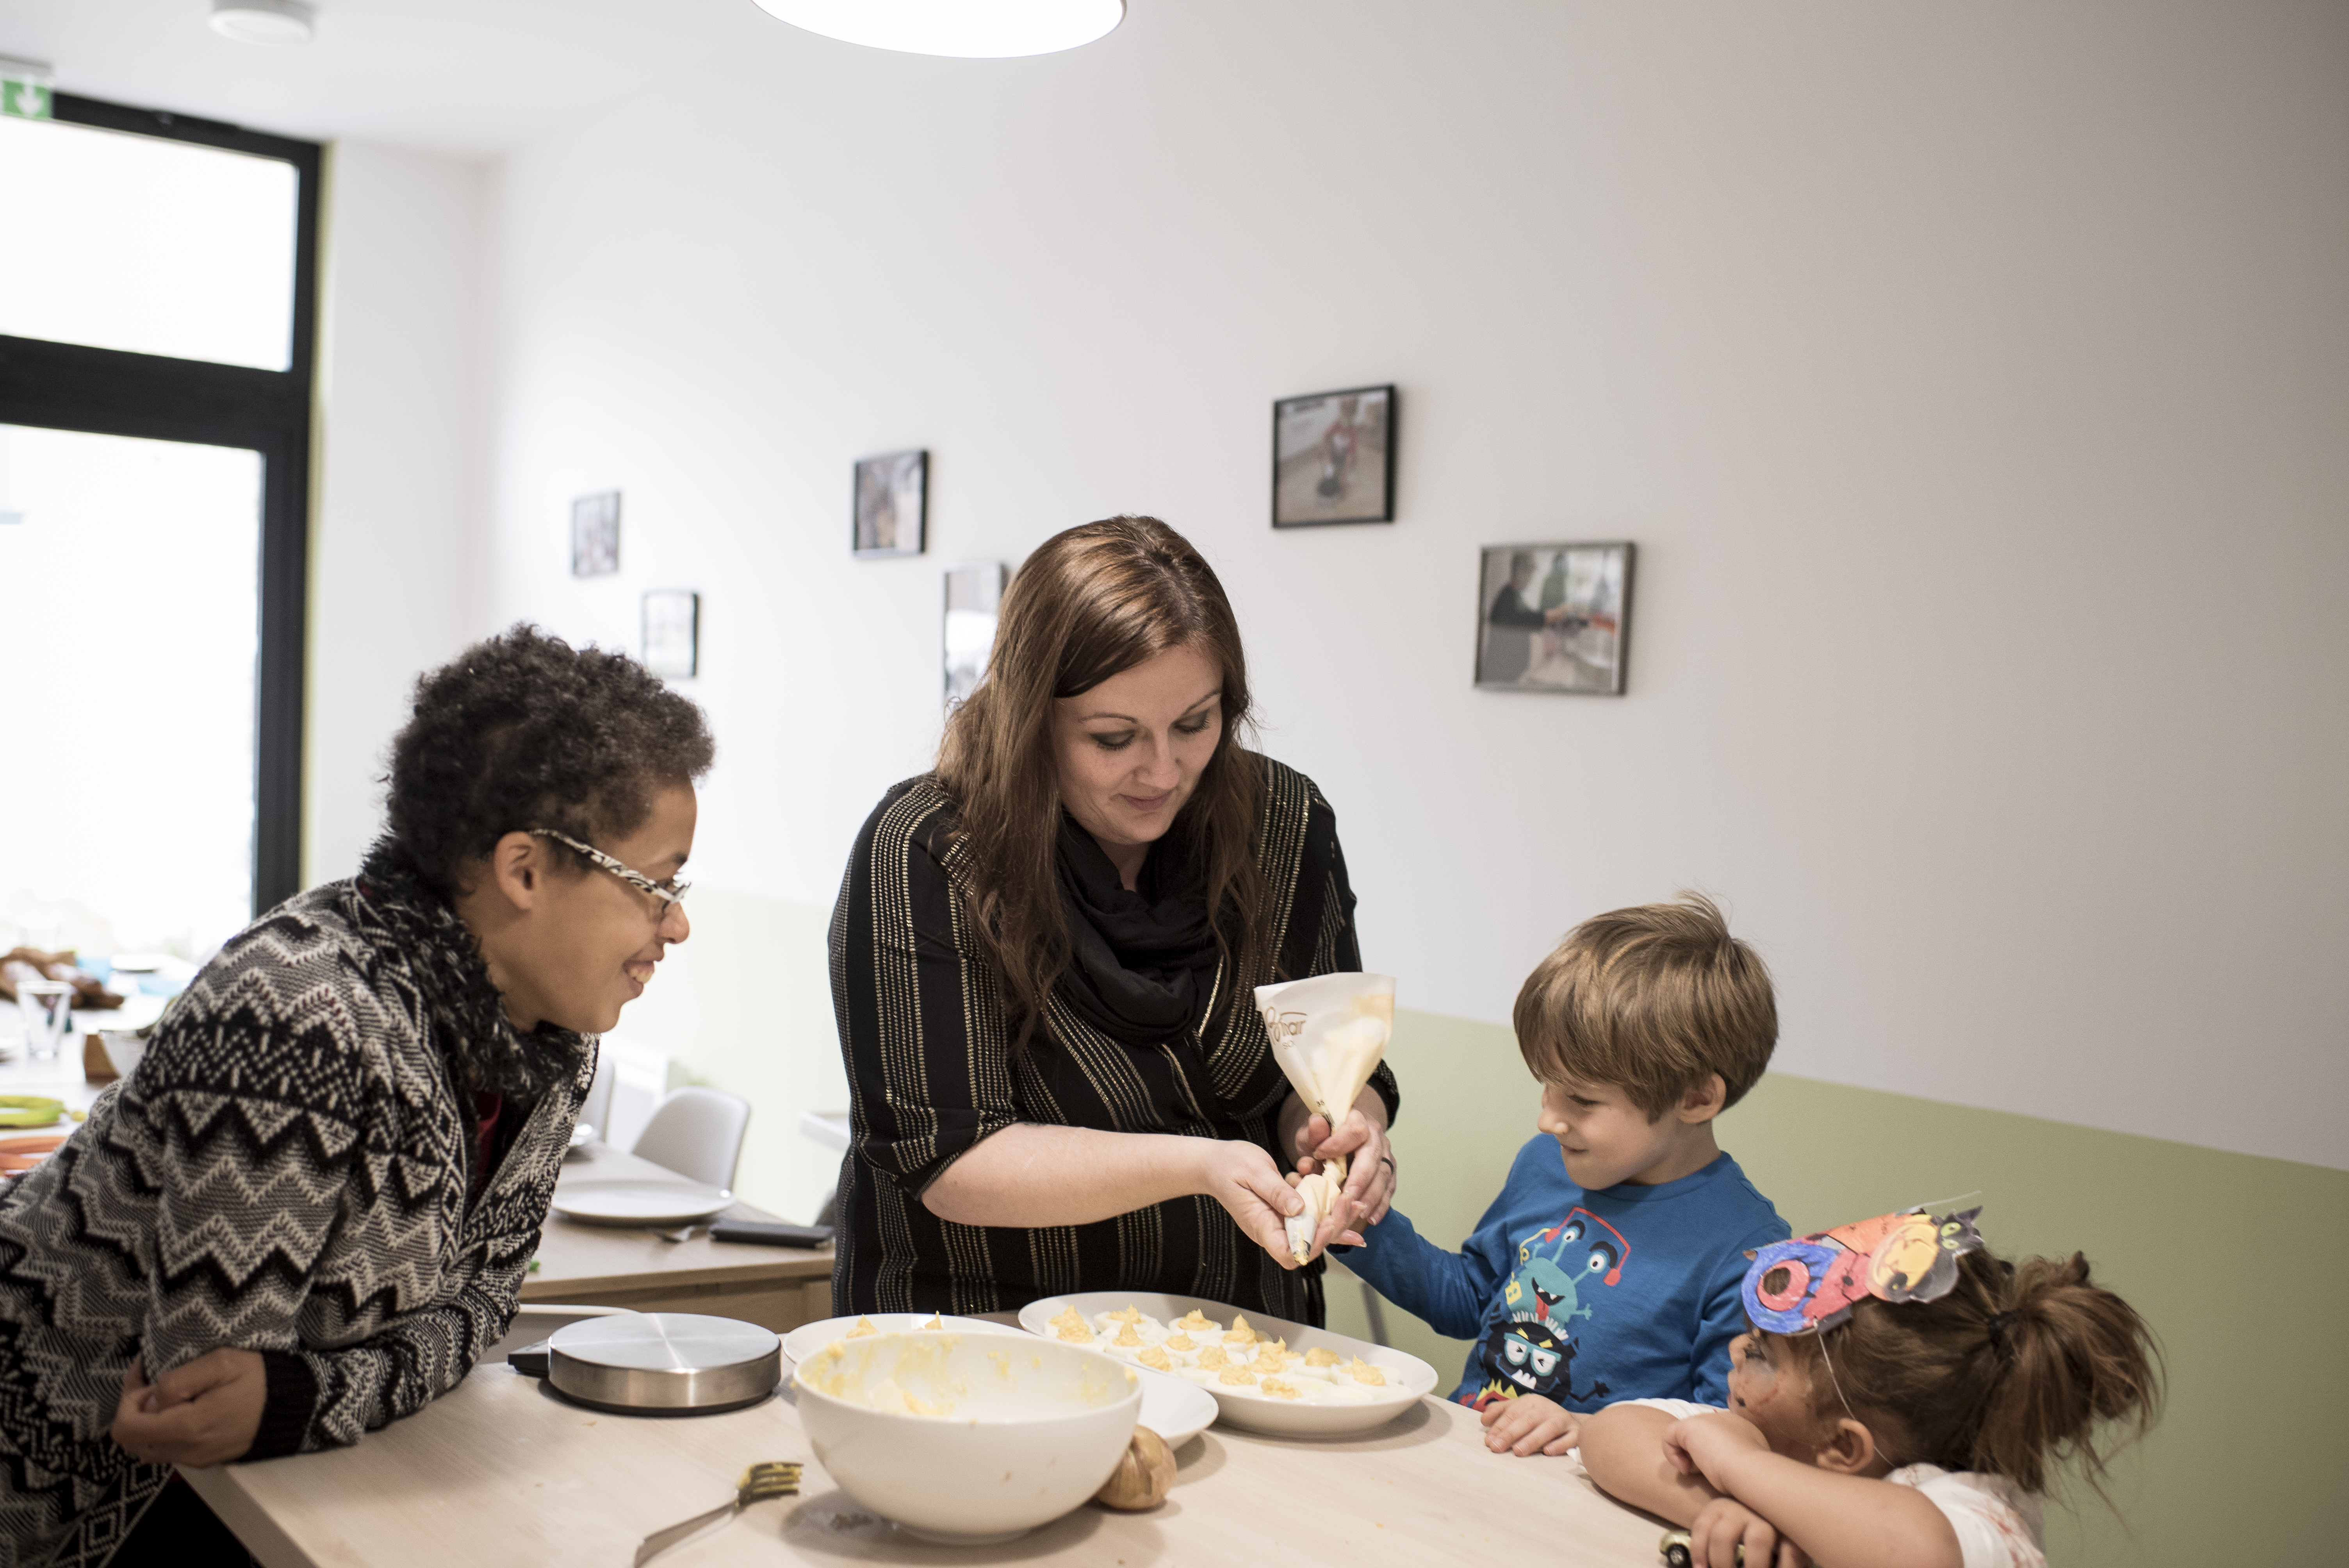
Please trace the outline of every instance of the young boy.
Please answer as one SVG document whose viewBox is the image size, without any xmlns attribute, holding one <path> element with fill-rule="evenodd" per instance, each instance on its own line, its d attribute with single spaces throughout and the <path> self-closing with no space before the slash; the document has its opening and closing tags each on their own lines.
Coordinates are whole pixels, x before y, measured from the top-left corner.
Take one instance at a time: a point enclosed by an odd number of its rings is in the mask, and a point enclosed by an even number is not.
<svg viewBox="0 0 2349 1568">
<path fill-rule="evenodd" d="M 1577 1442 L 1578 1417 L 1615 1400 L 1658 1397 L 1724 1405 L 1730 1342 L 1747 1328 L 1739 1294 L 1749 1250 L 1788 1237 L 1788 1226 L 1716 1143 L 1712 1122 L 1760 1078 L 1775 1047 L 1775 1007 L 1767 970 L 1703 896 L 1684 893 L 1679 903 L 1623 909 L 1583 922 L 1527 978 L 1513 1016 L 1521 1054 L 1544 1088 L 1538 1135 L 1520 1150 L 1504 1188 L 1456 1254 L 1425 1241 L 1399 1210 L 1365 1232 L 1366 1245 L 1341 1253 L 1348 1268 L 1446 1336 L 1476 1339 L 1454 1399 L 1481 1410 L 1494 1452 L 1563 1454 Z"/>
</svg>

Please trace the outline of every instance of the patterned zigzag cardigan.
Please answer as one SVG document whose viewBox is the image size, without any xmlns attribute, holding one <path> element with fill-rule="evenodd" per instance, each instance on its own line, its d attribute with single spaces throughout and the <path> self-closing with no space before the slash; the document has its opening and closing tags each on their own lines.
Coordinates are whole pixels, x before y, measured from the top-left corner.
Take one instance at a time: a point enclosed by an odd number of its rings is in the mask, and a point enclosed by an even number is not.
<svg viewBox="0 0 2349 1568">
<path fill-rule="evenodd" d="M 141 1352 L 151 1377 L 220 1346 L 264 1352 L 267 1404 L 249 1460 L 348 1443 L 451 1389 L 509 1325 L 595 1056 L 592 1039 L 548 1029 L 517 1040 L 469 934 L 443 903 L 372 861 L 359 881 L 327 884 L 287 902 L 234 938 L 164 1014 L 134 1078 L 110 1088 L 63 1148 L 0 1201 L 0 1568 L 103 1564 L 169 1479 L 171 1469 L 133 1460 L 109 1437 L 128 1362 Z M 467 1208 L 474 1121 L 451 1078 L 485 1060 L 511 1065 L 527 1057 L 555 1068 L 482 1193 Z"/>
</svg>

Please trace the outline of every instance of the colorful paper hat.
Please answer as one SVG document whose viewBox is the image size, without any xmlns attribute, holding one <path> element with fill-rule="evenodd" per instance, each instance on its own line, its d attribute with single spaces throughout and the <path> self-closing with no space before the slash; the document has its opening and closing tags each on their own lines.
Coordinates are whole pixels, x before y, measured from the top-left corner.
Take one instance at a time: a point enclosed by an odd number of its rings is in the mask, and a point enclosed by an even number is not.
<svg viewBox="0 0 2349 1568">
<path fill-rule="evenodd" d="M 1744 1307 L 1755 1327 L 1787 1336 L 1836 1327 L 1849 1317 L 1854 1303 L 1866 1295 L 1894 1303 L 1939 1299 L 1956 1285 L 1959 1255 L 1985 1244 L 1973 1223 L 1980 1207 L 1934 1219 L 1925 1210 L 1890 1213 L 1794 1240 L 1771 1243 L 1754 1252 L 1742 1284 Z"/>
</svg>

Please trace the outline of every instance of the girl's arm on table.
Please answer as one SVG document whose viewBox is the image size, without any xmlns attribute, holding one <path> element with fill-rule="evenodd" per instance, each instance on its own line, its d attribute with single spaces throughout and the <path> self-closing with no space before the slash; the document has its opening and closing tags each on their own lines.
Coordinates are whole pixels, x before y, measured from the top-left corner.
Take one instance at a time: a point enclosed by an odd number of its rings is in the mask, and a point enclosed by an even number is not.
<svg viewBox="0 0 2349 1568">
<path fill-rule="evenodd" d="M 1663 1437 L 1679 1419 L 1668 1411 L 1646 1406 L 1618 1404 L 1582 1418 L 1579 1444 L 1582 1463 L 1595 1483 L 1615 1499 L 1681 1525 L 1690 1525 L 1707 1503 L 1720 1495 L 1702 1474 L 1682 1473 L 1666 1456 Z"/>
<path fill-rule="evenodd" d="M 1716 1490 L 1754 1510 L 1824 1568 L 1865 1563 L 1872 1568 L 1962 1568 L 1962 1553 L 1954 1530 L 1940 1508 L 1916 1488 L 1826 1470 L 1769 1451 L 1752 1425 L 1732 1415 L 1696 1417 L 1672 1424 L 1662 1446 L 1674 1462 L 1685 1461 Z"/>
</svg>

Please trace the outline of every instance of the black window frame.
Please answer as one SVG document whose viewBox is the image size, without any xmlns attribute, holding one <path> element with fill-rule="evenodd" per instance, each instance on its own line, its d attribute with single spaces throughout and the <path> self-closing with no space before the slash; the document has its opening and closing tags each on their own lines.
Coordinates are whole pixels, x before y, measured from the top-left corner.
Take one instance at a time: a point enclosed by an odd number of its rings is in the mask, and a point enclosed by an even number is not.
<svg viewBox="0 0 2349 1568">
<path fill-rule="evenodd" d="M 307 566 L 322 146 L 169 111 L 147 110 L 60 92 L 51 101 L 57 121 L 216 148 L 288 162 L 298 178 L 290 367 L 275 371 L 0 335 L 0 423 L 255 449 L 263 462 L 257 634 L 253 895 L 256 916 L 300 890 Z"/>
</svg>

